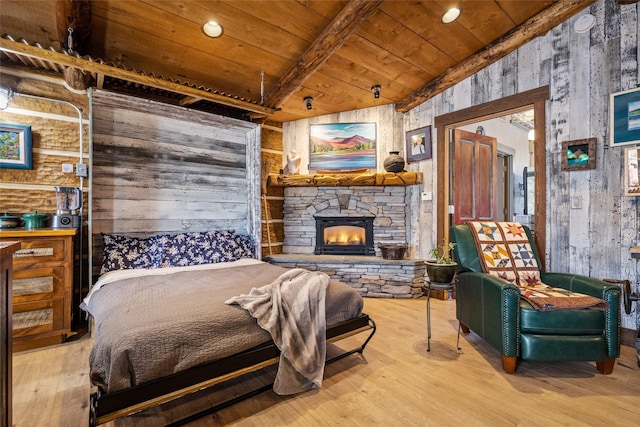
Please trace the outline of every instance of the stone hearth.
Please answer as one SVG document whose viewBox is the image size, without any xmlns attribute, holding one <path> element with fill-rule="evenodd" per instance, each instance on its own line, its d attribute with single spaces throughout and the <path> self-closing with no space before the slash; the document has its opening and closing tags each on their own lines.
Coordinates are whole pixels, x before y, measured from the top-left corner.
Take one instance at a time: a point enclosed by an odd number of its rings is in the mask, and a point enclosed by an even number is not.
<svg viewBox="0 0 640 427">
<path fill-rule="evenodd" d="M 387 260 L 380 257 L 364 256 L 316 255 L 291 254 L 287 255 L 279 254 L 264 257 L 265 261 L 288 268 L 302 268 L 313 271 L 321 271 L 326 273 L 333 279 L 340 280 L 358 291 L 362 296 L 384 298 L 416 298 L 423 295 L 422 287 L 425 283 L 426 266 L 424 260 L 407 259 L 403 260 Z"/>
</svg>

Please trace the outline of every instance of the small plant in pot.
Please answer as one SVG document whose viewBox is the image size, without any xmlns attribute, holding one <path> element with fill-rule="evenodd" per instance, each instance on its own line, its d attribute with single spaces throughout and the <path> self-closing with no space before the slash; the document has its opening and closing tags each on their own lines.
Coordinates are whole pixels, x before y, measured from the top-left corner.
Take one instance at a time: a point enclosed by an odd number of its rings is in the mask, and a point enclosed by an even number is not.
<svg viewBox="0 0 640 427">
<path fill-rule="evenodd" d="M 455 247 L 457 243 L 448 242 L 447 239 L 443 239 L 440 245 L 430 250 L 430 254 L 434 259 L 426 261 L 427 272 L 431 285 L 435 287 L 449 287 L 455 275 L 457 264 L 451 258 L 451 252 Z"/>
</svg>

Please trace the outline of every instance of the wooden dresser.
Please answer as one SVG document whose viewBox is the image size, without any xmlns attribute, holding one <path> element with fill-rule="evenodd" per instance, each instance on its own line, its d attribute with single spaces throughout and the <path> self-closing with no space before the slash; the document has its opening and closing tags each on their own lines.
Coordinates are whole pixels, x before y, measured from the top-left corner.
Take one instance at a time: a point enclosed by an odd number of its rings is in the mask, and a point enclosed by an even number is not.
<svg viewBox="0 0 640 427">
<path fill-rule="evenodd" d="M 0 426 L 12 426 L 12 330 L 11 326 L 12 322 L 12 305 L 11 301 L 12 289 L 12 257 L 13 253 L 20 249 L 20 243 L 7 241 L 5 242 L 0 242 Z"/>
<path fill-rule="evenodd" d="M 73 246 L 77 229 L 54 229 L 46 228 L 31 230 L 17 228 L 0 230 L 0 242 L 9 241 L 20 241 L 21 248 L 13 255 L 13 351 L 20 351 L 63 342 L 71 332 L 72 300 L 74 253 Z"/>
</svg>

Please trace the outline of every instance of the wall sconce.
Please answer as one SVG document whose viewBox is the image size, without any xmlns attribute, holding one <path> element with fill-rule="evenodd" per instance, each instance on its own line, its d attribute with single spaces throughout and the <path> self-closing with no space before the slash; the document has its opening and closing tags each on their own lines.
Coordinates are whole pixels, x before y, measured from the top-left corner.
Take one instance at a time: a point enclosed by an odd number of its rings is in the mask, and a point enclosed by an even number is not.
<svg viewBox="0 0 640 427">
<path fill-rule="evenodd" d="M 374 95 L 374 98 L 377 99 L 380 97 L 380 93 L 381 87 L 380 85 L 375 85 L 371 87 L 371 91 Z"/>
<path fill-rule="evenodd" d="M 9 107 L 8 106 L 10 101 L 13 97 L 14 93 L 12 89 L 9 87 L 0 86 L 0 110 L 4 110 Z"/>
<path fill-rule="evenodd" d="M 307 110 L 311 110 L 312 108 L 312 106 L 313 98 L 309 96 L 304 98 L 304 101 L 306 105 Z"/>
</svg>

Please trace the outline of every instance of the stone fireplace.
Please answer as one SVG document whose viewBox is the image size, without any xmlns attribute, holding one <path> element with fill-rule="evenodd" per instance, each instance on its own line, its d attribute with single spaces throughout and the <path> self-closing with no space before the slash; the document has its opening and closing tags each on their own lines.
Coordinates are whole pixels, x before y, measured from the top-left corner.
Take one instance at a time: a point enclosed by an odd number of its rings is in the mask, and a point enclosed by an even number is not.
<svg viewBox="0 0 640 427">
<path fill-rule="evenodd" d="M 379 243 L 405 243 L 407 239 L 406 213 L 407 205 L 407 194 L 405 186 L 350 186 L 346 187 L 297 187 L 285 188 L 284 213 L 283 227 L 284 235 L 283 254 L 316 254 L 316 219 L 325 218 L 369 218 L 373 226 L 371 246 L 376 255 L 380 256 Z"/>
<path fill-rule="evenodd" d="M 411 228 L 409 223 L 411 192 L 409 186 L 421 183 L 421 174 L 414 172 L 352 175 L 286 175 L 270 176 L 270 185 L 284 186 L 283 222 L 284 240 L 281 254 L 265 256 L 266 261 L 286 267 L 297 267 L 325 272 L 332 278 L 342 281 L 360 292 L 363 296 L 386 298 L 413 298 L 421 296 L 426 274 L 425 261 L 420 259 L 387 260 L 381 257 L 379 244 L 407 243 Z M 325 230 L 345 226 L 335 237 L 325 237 Z"/>
</svg>

